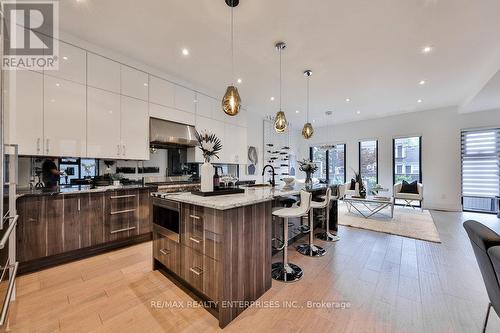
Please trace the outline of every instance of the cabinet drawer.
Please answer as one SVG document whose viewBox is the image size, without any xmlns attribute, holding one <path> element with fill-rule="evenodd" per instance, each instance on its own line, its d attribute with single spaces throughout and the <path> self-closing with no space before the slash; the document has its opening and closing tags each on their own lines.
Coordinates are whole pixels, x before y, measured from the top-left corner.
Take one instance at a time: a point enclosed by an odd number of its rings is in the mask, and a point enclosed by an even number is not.
<svg viewBox="0 0 500 333">
<path fill-rule="evenodd" d="M 121 191 L 119 192 L 114 192 L 109 196 L 110 212 L 111 215 L 120 214 L 124 213 L 126 211 L 136 211 L 138 204 L 138 197 L 137 192 L 133 191 Z"/>
<path fill-rule="evenodd" d="M 109 216 L 109 222 L 108 235 L 107 235 L 110 240 L 114 240 L 124 238 L 137 233 L 137 221 L 136 216 L 134 211 L 130 211 L 117 214 L 113 214 Z"/>
<path fill-rule="evenodd" d="M 219 286 L 220 264 L 219 262 L 207 256 L 201 254 L 188 246 L 181 246 L 182 250 L 182 268 L 182 276 L 192 287 L 206 295 L 209 298 L 213 300 L 218 300 Z"/>
<path fill-rule="evenodd" d="M 159 261 L 169 269 L 176 274 L 180 276 L 180 253 L 179 244 L 169 239 L 158 233 L 154 233 L 153 240 L 153 257 Z"/>
<path fill-rule="evenodd" d="M 203 208 L 198 206 L 188 205 L 183 205 L 183 227 L 182 238 L 183 244 L 188 246 L 203 254 L 204 252 L 204 227 Z"/>
</svg>

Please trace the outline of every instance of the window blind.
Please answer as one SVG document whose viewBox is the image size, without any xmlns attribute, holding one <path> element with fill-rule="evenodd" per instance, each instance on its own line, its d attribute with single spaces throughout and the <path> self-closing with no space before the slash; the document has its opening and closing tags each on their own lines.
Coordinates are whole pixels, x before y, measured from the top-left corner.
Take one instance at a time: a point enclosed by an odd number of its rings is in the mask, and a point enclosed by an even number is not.
<svg viewBox="0 0 500 333">
<path fill-rule="evenodd" d="M 462 193 L 464 197 L 493 198 L 500 194 L 500 178 L 499 174 L 500 170 L 500 128 L 494 128 L 494 129 L 463 131 L 461 137 L 462 175 Z"/>
</svg>

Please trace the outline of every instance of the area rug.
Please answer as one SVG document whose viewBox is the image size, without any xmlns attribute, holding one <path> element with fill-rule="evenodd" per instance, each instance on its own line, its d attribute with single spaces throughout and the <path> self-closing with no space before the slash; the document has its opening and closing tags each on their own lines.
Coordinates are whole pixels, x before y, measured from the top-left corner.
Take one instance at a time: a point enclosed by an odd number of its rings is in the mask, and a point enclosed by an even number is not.
<svg viewBox="0 0 500 333">
<path fill-rule="evenodd" d="M 396 235 L 422 240 L 438 243 L 441 243 L 440 237 L 429 210 L 420 211 L 422 210 L 400 207 L 395 207 L 394 212 L 394 216 L 391 220 L 389 209 L 385 209 L 371 217 L 367 219 L 360 215 L 356 211 L 348 212 L 345 203 L 341 202 L 338 209 L 338 224 L 346 226 L 364 229 Z"/>
</svg>

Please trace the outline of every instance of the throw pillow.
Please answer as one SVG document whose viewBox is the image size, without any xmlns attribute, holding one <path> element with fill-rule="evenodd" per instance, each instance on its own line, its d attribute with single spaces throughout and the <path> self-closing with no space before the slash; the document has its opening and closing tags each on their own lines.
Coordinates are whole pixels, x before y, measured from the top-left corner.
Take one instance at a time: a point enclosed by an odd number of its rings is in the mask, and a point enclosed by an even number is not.
<svg viewBox="0 0 500 333">
<path fill-rule="evenodd" d="M 408 183 L 407 181 L 403 180 L 401 189 L 400 193 L 418 194 L 417 181 L 413 181 L 412 183 Z"/>
</svg>

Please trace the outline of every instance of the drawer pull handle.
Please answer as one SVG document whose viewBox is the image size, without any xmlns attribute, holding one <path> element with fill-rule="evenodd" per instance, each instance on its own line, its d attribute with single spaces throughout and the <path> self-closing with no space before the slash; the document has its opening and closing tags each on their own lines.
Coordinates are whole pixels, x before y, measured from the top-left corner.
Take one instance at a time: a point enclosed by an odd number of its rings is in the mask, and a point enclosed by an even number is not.
<svg viewBox="0 0 500 333">
<path fill-rule="evenodd" d="M 114 196 L 110 196 L 110 199 L 115 199 L 126 198 L 130 198 L 138 196 L 134 194 L 130 194 L 132 195 L 122 195 Z"/>
<path fill-rule="evenodd" d="M 121 214 L 131 212 L 133 212 L 137 209 L 133 208 L 135 209 L 129 209 L 118 211 L 110 212 L 111 215 Z"/>
<path fill-rule="evenodd" d="M 166 255 L 168 255 L 172 252 L 169 250 L 165 249 L 161 249 L 159 250 L 161 254 Z"/>
<path fill-rule="evenodd" d="M 196 215 L 190 215 L 188 216 L 194 219 L 198 220 L 202 219 L 198 216 Z"/>
<path fill-rule="evenodd" d="M 115 230 L 110 231 L 111 235 L 112 234 L 128 231 L 136 229 L 135 225 L 134 227 L 130 227 L 121 229 Z"/>
<path fill-rule="evenodd" d="M 196 244 L 200 244 L 201 242 L 201 240 L 197 238 L 193 237 L 188 238 L 193 242 L 198 243 Z"/>
<path fill-rule="evenodd" d="M 192 272 L 198 276 L 202 275 L 203 274 L 203 270 L 201 268 L 195 267 L 191 267 L 193 268 L 190 268 L 191 273 Z"/>
</svg>

